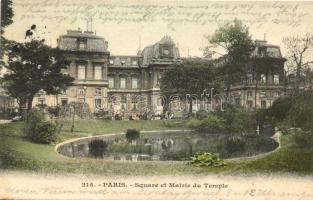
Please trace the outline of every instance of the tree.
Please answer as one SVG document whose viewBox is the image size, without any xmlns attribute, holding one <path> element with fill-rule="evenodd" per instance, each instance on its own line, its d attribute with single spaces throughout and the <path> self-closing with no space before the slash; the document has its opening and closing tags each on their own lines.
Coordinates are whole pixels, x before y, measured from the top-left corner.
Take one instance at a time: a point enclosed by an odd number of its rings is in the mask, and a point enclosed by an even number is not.
<svg viewBox="0 0 313 200">
<path fill-rule="evenodd" d="M 3 32 L 3 28 L 4 28 L 9 25 L 13 23 L 13 20 L 12 20 L 14 13 L 13 15 L 12 4 L 12 0 L 1 0 L 1 29 L 2 27 L 1 31 L 1 35 Z"/>
<path fill-rule="evenodd" d="M 66 69 L 66 62 L 61 52 L 58 48 L 52 48 L 46 45 L 45 45 L 43 41 L 32 40 L 34 41 L 23 43 L 11 42 L 8 54 L 8 65 L 5 67 L 8 69 L 8 73 L 4 75 L 3 80 L 5 89 L 6 89 L 9 95 L 17 99 L 20 106 L 20 112 L 22 106 L 27 103 L 27 111 L 31 110 L 33 99 L 35 94 L 42 90 L 46 92 L 46 94 L 57 94 L 65 90 L 71 84 L 74 79 L 68 75 L 61 73 L 61 69 Z"/>
<path fill-rule="evenodd" d="M 250 35 L 248 27 L 242 24 L 242 22 L 238 20 L 234 20 L 233 22 L 229 22 L 222 26 L 217 29 L 212 37 L 208 37 L 209 43 L 212 45 L 205 47 L 205 53 L 217 53 L 223 56 L 218 60 L 220 67 L 221 73 L 223 76 L 226 88 L 226 98 L 228 98 L 231 85 L 241 79 L 246 75 L 247 67 L 252 53 L 255 47 Z M 218 53 L 219 50 L 222 53 Z"/>
<path fill-rule="evenodd" d="M 197 59 L 187 59 L 182 62 L 174 64 L 172 68 L 164 73 L 161 79 L 161 83 L 160 87 L 161 89 L 161 93 L 168 98 L 172 95 L 176 95 L 183 99 L 187 99 L 186 95 L 195 94 L 199 96 L 203 93 L 204 90 L 214 87 L 215 91 L 219 89 L 219 85 L 215 78 L 216 71 L 212 64 L 205 60 Z M 192 111 L 192 98 L 189 98 L 189 103 L 190 105 L 189 110 L 190 114 Z"/>
<path fill-rule="evenodd" d="M 4 28 L 13 23 L 13 20 L 12 20 L 14 13 L 13 15 L 12 5 L 12 1 L 10 0 L 1 0 L 1 36 L 0 47 L 1 45 L 0 52 L 0 70 L 4 64 L 3 60 L 2 62 L 3 53 L 6 49 L 6 39 L 2 36 L 4 32 Z"/>
<path fill-rule="evenodd" d="M 300 87 L 304 76 L 305 78 L 305 73 L 304 73 L 310 66 L 313 62 L 310 50 L 312 50 L 313 44 L 313 35 L 311 34 L 307 34 L 303 36 L 298 35 L 285 38 L 283 40 L 287 50 L 287 56 L 288 60 L 287 65 L 289 73 L 294 74 L 295 76 L 294 88 L 294 92 L 298 95 Z"/>
</svg>

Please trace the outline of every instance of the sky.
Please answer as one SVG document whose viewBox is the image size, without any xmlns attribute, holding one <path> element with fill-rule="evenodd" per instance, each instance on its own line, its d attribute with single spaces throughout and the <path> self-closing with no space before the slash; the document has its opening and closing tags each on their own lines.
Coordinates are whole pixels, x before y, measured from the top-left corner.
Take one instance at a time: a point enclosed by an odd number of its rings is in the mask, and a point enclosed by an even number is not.
<svg viewBox="0 0 313 200">
<path fill-rule="evenodd" d="M 283 55 L 286 51 L 281 40 L 285 37 L 297 34 L 313 33 L 313 27 L 310 22 L 313 17 L 313 2 L 232 2 L 228 1 L 224 2 L 204 1 L 152 1 L 126 0 L 122 1 L 96 0 L 68 0 L 64 1 L 60 0 L 14 0 L 13 5 L 14 14 L 13 23 L 5 29 L 5 37 L 12 40 L 20 41 L 24 41 L 26 29 L 28 30 L 32 24 L 36 24 L 38 35 L 42 35 L 41 32 L 49 32 L 44 37 L 48 37 L 49 42 L 52 46 L 56 46 L 56 41 L 59 35 L 65 34 L 68 29 L 76 29 L 87 30 L 87 19 L 92 19 L 92 30 L 99 36 L 104 37 L 109 44 L 109 51 L 115 55 L 135 55 L 140 47 L 141 49 L 160 40 L 163 36 L 168 35 L 172 37 L 179 49 L 181 56 L 185 57 L 190 56 L 202 56 L 204 47 L 208 45 L 208 41 L 206 36 L 214 34 L 215 30 L 227 22 L 236 19 L 242 20 L 248 27 L 253 39 L 266 39 L 269 43 L 281 46 Z"/>
</svg>

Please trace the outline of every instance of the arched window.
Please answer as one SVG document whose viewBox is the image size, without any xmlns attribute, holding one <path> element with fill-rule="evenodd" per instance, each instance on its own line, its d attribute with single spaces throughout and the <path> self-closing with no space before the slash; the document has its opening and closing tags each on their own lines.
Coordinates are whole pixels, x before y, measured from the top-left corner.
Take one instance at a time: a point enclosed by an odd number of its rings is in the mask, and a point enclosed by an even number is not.
<svg viewBox="0 0 313 200">
<path fill-rule="evenodd" d="M 102 80 L 102 66 L 100 65 L 95 65 L 94 68 L 94 79 L 97 80 Z"/>
<path fill-rule="evenodd" d="M 114 77 L 108 77 L 109 87 L 110 88 L 114 88 L 115 86 L 114 81 Z"/>
<path fill-rule="evenodd" d="M 78 80 L 84 80 L 86 77 L 86 66 L 84 65 L 78 65 L 78 70 L 77 77 L 78 75 Z"/>
<path fill-rule="evenodd" d="M 273 83 L 275 84 L 279 84 L 279 75 L 278 74 L 274 74 L 273 77 Z"/>
<path fill-rule="evenodd" d="M 122 88 L 122 89 L 126 88 L 126 77 L 120 77 L 120 88 Z"/>
<path fill-rule="evenodd" d="M 263 84 L 266 83 L 266 75 L 265 74 L 261 74 L 260 78 L 260 82 Z"/>
<path fill-rule="evenodd" d="M 138 87 L 138 78 L 136 77 L 132 77 L 132 89 L 137 89 Z"/>
</svg>

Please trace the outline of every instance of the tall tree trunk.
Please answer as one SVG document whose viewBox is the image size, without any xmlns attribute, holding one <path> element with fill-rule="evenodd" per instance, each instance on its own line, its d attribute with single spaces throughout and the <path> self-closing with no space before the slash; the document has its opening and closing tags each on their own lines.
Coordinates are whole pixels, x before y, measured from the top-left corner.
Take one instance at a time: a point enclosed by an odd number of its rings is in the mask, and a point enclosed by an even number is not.
<svg viewBox="0 0 313 200">
<path fill-rule="evenodd" d="M 300 77 L 301 79 L 300 75 L 302 75 L 300 73 L 301 67 L 298 66 L 296 72 L 295 86 L 294 91 L 296 95 L 299 94 L 300 86 Z"/>
<path fill-rule="evenodd" d="M 255 88 L 255 93 L 254 104 L 254 108 L 257 109 L 257 99 L 258 85 L 258 79 L 256 79 Z"/>
</svg>

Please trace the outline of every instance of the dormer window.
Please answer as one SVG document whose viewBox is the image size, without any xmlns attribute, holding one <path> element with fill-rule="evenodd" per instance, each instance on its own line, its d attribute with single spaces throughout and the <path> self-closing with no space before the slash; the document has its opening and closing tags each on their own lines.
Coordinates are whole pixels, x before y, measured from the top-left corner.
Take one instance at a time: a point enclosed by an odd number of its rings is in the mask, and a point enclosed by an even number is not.
<svg viewBox="0 0 313 200">
<path fill-rule="evenodd" d="M 79 39 L 78 42 L 78 50 L 86 50 L 87 46 L 87 41 L 84 39 Z"/>
<path fill-rule="evenodd" d="M 168 58 L 173 57 L 173 51 L 172 53 L 173 45 L 160 45 L 160 56 L 163 57 Z"/>
</svg>

